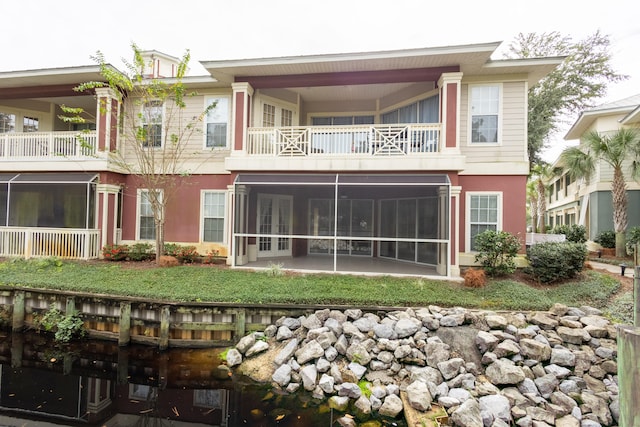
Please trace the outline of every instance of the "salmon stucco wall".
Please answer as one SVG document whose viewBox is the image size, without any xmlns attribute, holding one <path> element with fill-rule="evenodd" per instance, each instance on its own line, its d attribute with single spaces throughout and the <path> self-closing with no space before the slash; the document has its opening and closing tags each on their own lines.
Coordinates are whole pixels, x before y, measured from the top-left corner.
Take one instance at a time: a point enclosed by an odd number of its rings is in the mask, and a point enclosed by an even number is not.
<svg viewBox="0 0 640 427">
<path fill-rule="evenodd" d="M 466 192 L 498 192 L 502 193 L 502 230 L 513 234 L 519 237 L 523 243 L 520 252 L 524 252 L 525 248 L 524 244 L 526 231 L 526 176 L 513 175 L 511 176 L 464 176 L 459 176 L 459 185 L 463 188 L 460 198 L 460 238 L 459 242 L 462 252 L 466 251 L 467 221 L 467 216 L 468 208 L 466 204 Z"/>
<path fill-rule="evenodd" d="M 165 241 L 170 242 L 197 243 L 201 240 L 200 235 L 201 190 L 210 190 L 227 191 L 227 186 L 232 183 L 231 175 L 196 175 L 185 177 L 179 177 L 180 182 L 178 191 L 172 197 L 166 209 Z M 137 193 L 139 188 L 143 188 L 134 177 L 128 177 L 124 189 L 123 202 L 122 240 L 136 240 Z"/>
</svg>

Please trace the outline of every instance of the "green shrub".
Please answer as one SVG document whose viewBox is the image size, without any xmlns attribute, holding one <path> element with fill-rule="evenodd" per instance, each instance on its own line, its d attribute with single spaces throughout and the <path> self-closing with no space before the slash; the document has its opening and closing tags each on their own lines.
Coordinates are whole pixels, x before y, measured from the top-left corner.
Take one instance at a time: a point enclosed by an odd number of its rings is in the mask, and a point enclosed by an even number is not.
<svg viewBox="0 0 640 427">
<path fill-rule="evenodd" d="M 613 231 L 603 231 L 598 234 L 594 240 L 594 242 L 598 243 L 599 244 L 604 248 L 615 248 L 615 232 Z"/>
<path fill-rule="evenodd" d="M 164 250 L 164 254 L 170 256 L 174 257 L 183 263 L 193 263 L 195 259 L 199 257 L 199 254 L 194 246 L 184 246 L 177 244 L 169 243 L 165 245 Z"/>
<path fill-rule="evenodd" d="M 626 241 L 627 253 L 632 255 L 635 251 L 635 246 L 640 244 L 640 227 L 636 226 L 629 229 L 627 235 Z"/>
<path fill-rule="evenodd" d="M 135 243 L 137 244 L 130 245 L 128 251 L 128 259 L 132 261 L 144 261 L 152 258 L 153 256 L 152 249 L 152 245 L 148 243 Z"/>
<path fill-rule="evenodd" d="M 553 234 L 564 234 L 567 241 L 577 243 L 584 243 L 587 241 L 586 234 L 586 227 L 581 225 L 574 224 L 572 225 L 559 225 L 553 228 L 551 232 Z"/>
<path fill-rule="evenodd" d="M 475 237 L 475 245 L 476 249 L 479 253 L 475 256 L 475 261 L 480 262 L 487 274 L 491 276 L 498 276 L 513 273 L 516 269 L 515 258 L 522 244 L 517 237 L 510 233 L 503 231 L 486 230 Z"/>
<path fill-rule="evenodd" d="M 86 333 L 83 321 L 77 312 L 69 314 L 65 314 L 56 308 L 51 308 L 41 316 L 36 318 L 35 322 L 36 326 L 48 332 L 56 332 L 54 337 L 57 342 L 68 343 L 73 339 L 83 337 Z"/>
<path fill-rule="evenodd" d="M 565 242 L 548 242 L 532 245 L 528 250 L 527 257 L 530 264 L 524 271 L 540 282 L 545 283 L 551 283 L 560 280 L 569 279 L 575 277 L 578 273 L 584 269 L 584 265 L 587 255 L 586 247 L 583 243 Z"/>
</svg>

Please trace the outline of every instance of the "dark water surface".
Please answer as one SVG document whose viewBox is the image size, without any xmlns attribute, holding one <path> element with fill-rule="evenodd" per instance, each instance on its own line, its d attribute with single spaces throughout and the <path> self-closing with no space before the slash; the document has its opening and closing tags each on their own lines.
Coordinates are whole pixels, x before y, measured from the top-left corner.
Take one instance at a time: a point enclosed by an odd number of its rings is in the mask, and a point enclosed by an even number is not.
<svg viewBox="0 0 640 427">
<path fill-rule="evenodd" d="M 152 347 L 132 345 L 121 349 L 115 342 L 90 340 L 63 346 L 56 345 L 46 334 L 0 332 L 0 426 L 44 426 L 48 423 L 60 425 L 107 426 L 293 426 L 330 427 L 338 424 L 335 420 L 344 414 L 330 410 L 324 401 L 315 400 L 307 393 L 284 395 L 272 391 L 270 386 L 256 384 L 248 378 L 233 374 L 222 363 L 219 356 L 223 349 L 171 349 L 161 352 Z M 378 425 L 401 425 L 397 420 L 381 420 Z"/>
</svg>

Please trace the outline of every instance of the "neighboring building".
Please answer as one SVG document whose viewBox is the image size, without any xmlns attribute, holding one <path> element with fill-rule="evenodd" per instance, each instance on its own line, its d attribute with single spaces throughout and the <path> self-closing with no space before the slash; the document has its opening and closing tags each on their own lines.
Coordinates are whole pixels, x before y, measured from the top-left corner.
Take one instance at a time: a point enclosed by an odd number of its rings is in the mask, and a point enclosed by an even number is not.
<svg viewBox="0 0 640 427">
<path fill-rule="evenodd" d="M 491 60 L 498 43 L 365 53 L 201 62 L 210 76 L 185 78 L 185 84 L 199 94 L 186 100 L 194 114 L 217 101 L 199 136 L 190 141 L 190 149 L 201 154 L 184 180 L 183 190 L 166 211 L 165 241 L 196 246 L 200 253 L 217 249 L 234 266 L 262 267 L 274 261 L 288 268 L 323 271 L 397 273 L 451 277 L 458 275 L 461 266 L 473 264 L 474 236 L 487 229 L 505 230 L 524 237 L 526 225 L 527 135 L 527 89 L 559 64 L 562 59 Z M 106 151 L 127 149 L 125 138 L 118 134 L 118 115 L 122 108 L 106 89 L 97 89 L 95 98 L 72 91 L 78 83 L 100 79 L 97 66 L 0 73 L 0 254 L 9 255 L 30 249 L 29 255 L 97 257 L 103 244 L 153 241 L 154 231 L 144 188 L 139 188 L 134 178 L 118 171 Z M 57 119 L 62 104 L 95 112 L 96 118 L 79 139 L 79 130 Z M 175 58 L 150 50 L 150 75 L 170 78 Z M 162 105 L 152 106 L 156 120 L 164 120 Z"/>
<path fill-rule="evenodd" d="M 598 162 L 595 174 L 589 179 L 572 180 L 568 171 L 564 171 L 562 175 L 550 178 L 547 183 L 548 187 L 548 194 L 546 220 L 549 228 L 564 224 L 577 224 L 586 226 L 588 239 L 593 240 L 601 231 L 614 231 L 613 220 L 611 184 L 614 170 L 604 162 Z M 589 132 L 612 133 L 623 127 L 640 127 L 640 94 L 614 102 L 605 104 L 583 112 L 576 121 L 565 136 L 565 140 L 582 140 Z M 625 178 L 627 182 L 629 228 L 640 225 L 640 184 L 632 180 L 628 175 L 629 168 L 625 167 Z M 552 166 L 562 167 L 558 158 Z"/>
</svg>

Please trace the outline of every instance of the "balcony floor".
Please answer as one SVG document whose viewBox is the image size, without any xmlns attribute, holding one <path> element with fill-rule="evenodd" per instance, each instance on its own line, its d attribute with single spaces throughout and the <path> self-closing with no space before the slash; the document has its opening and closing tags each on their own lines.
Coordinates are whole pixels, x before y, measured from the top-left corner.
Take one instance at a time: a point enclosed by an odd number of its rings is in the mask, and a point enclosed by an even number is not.
<svg viewBox="0 0 640 427">
<path fill-rule="evenodd" d="M 388 259 L 360 256 L 337 256 L 337 273 L 342 274 L 406 276 L 412 277 L 416 276 L 443 279 L 447 278 L 438 274 L 434 266 L 430 266 Z M 282 269 L 295 271 L 319 273 L 333 272 L 333 256 L 327 255 L 309 255 L 300 257 L 261 258 L 256 261 L 237 267 L 258 270 L 269 269 L 271 264 L 282 264 Z"/>
</svg>

